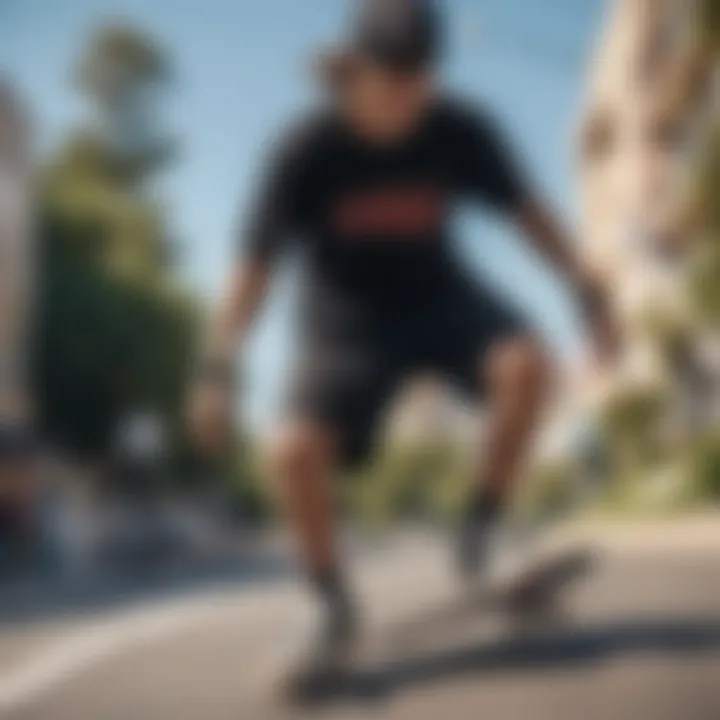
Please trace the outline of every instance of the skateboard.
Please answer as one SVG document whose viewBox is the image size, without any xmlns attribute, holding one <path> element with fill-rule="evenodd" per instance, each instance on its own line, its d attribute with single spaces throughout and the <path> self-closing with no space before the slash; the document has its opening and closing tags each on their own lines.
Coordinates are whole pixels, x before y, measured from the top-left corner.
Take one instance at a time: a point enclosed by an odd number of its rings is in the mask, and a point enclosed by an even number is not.
<svg viewBox="0 0 720 720">
<path fill-rule="evenodd" d="M 383 636 L 388 645 L 406 646 L 425 633 L 435 630 L 448 631 L 451 625 L 472 621 L 475 617 L 493 615 L 497 619 L 507 618 L 514 621 L 528 623 L 546 618 L 561 609 L 563 599 L 576 583 L 588 574 L 597 559 L 595 554 L 590 548 L 568 548 L 522 562 L 510 573 L 466 586 L 454 597 L 385 629 Z"/>
<path fill-rule="evenodd" d="M 468 637 L 473 638 L 483 621 L 496 630 L 501 629 L 504 637 L 531 632 L 533 628 L 546 628 L 564 620 L 563 602 L 569 591 L 590 572 L 597 558 L 590 548 L 573 547 L 529 559 L 515 567 L 512 572 L 464 587 L 456 594 L 401 620 L 362 630 L 353 646 L 340 653 L 316 687 L 305 695 L 283 694 L 284 701 L 291 706 L 323 704 L 348 698 L 373 697 L 406 675 L 449 659 L 457 649 L 458 638 L 465 652 L 476 650 L 488 642 L 487 638 L 473 641 L 474 645 L 468 646 Z"/>
</svg>

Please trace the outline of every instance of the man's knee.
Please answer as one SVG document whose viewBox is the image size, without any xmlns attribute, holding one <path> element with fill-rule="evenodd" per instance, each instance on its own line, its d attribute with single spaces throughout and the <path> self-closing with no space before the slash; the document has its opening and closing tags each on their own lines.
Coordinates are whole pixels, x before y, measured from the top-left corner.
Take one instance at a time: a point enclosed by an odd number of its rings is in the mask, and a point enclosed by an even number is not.
<svg viewBox="0 0 720 720">
<path fill-rule="evenodd" d="M 333 461 L 333 444 L 329 434 L 318 427 L 308 423 L 297 423 L 283 429 L 272 444 L 270 456 L 273 473 L 280 478 L 286 478 L 303 477 L 308 475 L 326 471 L 331 465 Z"/>
<path fill-rule="evenodd" d="M 530 337 L 523 337 L 501 343 L 491 351 L 487 360 L 486 373 L 490 380 L 491 386 L 497 389 L 506 389 L 534 396 L 543 394 L 552 382 L 553 372 L 551 359 L 549 353 L 537 339 Z"/>
</svg>

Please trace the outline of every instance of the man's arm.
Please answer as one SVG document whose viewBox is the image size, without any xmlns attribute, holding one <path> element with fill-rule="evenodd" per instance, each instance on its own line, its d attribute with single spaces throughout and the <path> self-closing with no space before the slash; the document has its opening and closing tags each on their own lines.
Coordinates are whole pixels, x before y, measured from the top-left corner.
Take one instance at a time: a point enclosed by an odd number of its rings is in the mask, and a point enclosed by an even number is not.
<svg viewBox="0 0 720 720">
<path fill-rule="evenodd" d="M 457 154 L 457 165 L 463 190 L 471 196 L 516 221 L 520 228 L 545 258 L 563 275 L 573 283 L 582 276 L 581 266 L 576 252 L 555 216 L 545 204 L 538 201 L 525 172 L 505 136 L 494 121 L 483 112 L 459 113 L 456 119 L 455 138 L 459 139 Z"/>
<path fill-rule="evenodd" d="M 271 271 L 271 264 L 266 261 L 249 259 L 239 264 L 232 270 L 227 287 L 215 316 L 211 322 L 202 360 L 208 372 L 224 372 L 230 374 L 235 351 L 241 350 L 247 336 L 251 330 L 268 290 Z"/>
<path fill-rule="evenodd" d="M 539 202 L 505 137 L 486 115 L 477 114 L 460 114 L 454 135 L 461 140 L 457 164 L 462 187 L 469 194 L 515 220 L 531 243 L 571 286 L 600 351 L 607 356 L 616 348 L 616 335 L 609 310 L 608 296 L 604 282 L 584 265 L 577 250 L 553 213 L 544 203 Z"/>
<path fill-rule="evenodd" d="M 266 262 L 249 259 L 235 267 L 231 273 L 227 289 L 212 321 L 197 369 L 189 399 L 187 420 L 192 438 L 200 451 L 211 456 L 223 454 L 229 447 L 232 440 L 233 430 L 232 423 L 235 400 L 234 359 L 236 352 L 241 349 L 252 327 L 268 288 L 271 266 Z"/>
<path fill-rule="evenodd" d="M 286 249 L 297 228 L 297 215 L 306 163 L 312 147 L 311 142 L 316 134 L 315 125 L 304 121 L 282 138 L 269 157 L 239 237 L 239 258 L 232 271 L 218 310 L 211 324 L 203 356 L 207 365 L 214 365 L 219 373 L 228 372 L 235 354 L 242 346 L 267 292 L 273 267 Z"/>
<path fill-rule="evenodd" d="M 617 331 L 610 309 L 607 283 L 582 261 L 566 232 L 551 210 L 544 204 L 531 199 L 525 199 L 520 203 L 516 212 L 516 220 L 519 227 L 537 250 L 559 273 L 569 284 L 578 301 L 585 320 L 591 329 L 595 343 L 600 354 L 606 357 L 612 356 L 617 349 L 618 341 Z"/>
<path fill-rule="evenodd" d="M 587 273 L 580 260 L 579 255 L 573 246 L 566 232 L 553 212 L 544 204 L 532 199 L 525 199 L 520 203 L 516 213 L 516 221 L 519 227 L 532 244 L 551 265 L 575 287 L 586 281 Z"/>
<path fill-rule="evenodd" d="M 189 420 L 192 432 L 199 446 L 209 453 L 217 453 L 226 448 L 231 436 L 231 420 L 234 401 L 234 357 L 241 351 L 268 290 L 273 267 L 294 233 L 298 192 L 298 177 L 306 146 L 293 138 L 281 145 L 269 163 L 241 233 L 240 259 L 235 264 L 218 308 L 211 322 L 198 367 L 189 408 Z"/>
</svg>

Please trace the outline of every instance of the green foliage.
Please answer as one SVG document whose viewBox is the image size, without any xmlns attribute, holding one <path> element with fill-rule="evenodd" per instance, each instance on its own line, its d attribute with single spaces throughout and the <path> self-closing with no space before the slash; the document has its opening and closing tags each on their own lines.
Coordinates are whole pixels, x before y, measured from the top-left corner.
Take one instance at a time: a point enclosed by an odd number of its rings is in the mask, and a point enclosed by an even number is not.
<svg viewBox="0 0 720 720">
<path fill-rule="evenodd" d="M 155 41 L 139 29 L 126 25 L 110 25 L 98 29 L 92 36 L 77 70 L 77 77 L 79 86 L 93 96 L 107 96 L 118 90 L 117 84 L 126 76 L 132 79 L 165 80 L 169 76 L 170 68 L 162 50 Z"/>
<path fill-rule="evenodd" d="M 541 516 L 554 516 L 572 505 L 578 481 L 579 471 L 572 460 L 563 458 L 556 460 L 543 462 L 533 469 L 521 490 L 521 506 L 525 509 Z"/>
<path fill-rule="evenodd" d="M 670 314 L 663 309 L 656 306 L 646 308 L 635 331 L 645 334 L 650 340 L 664 359 L 671 362 L 673 358 L 685 350 L 692 338 L 692 332 L 693 328 L 689 327 L 685 318 Z"/>
<path fill-rule="evenodd" d="M 156 148 L 129 158 L 108 150 L 91 132 L 77 132 L 64 143 L 39 180 L 41 292 L 37 309 L 37 375 L 39 412 L 47 436 L 76 453 L 95 456 L 106 449 L 120 416 L 139 407 L 157 411 L 170 421 L 171 429 L 180 445 L 180 409 L 198 323 L 192 299 L 176 285 L 167 265 L 169 241 L 164 214 L 146 191 L 144 182 L 157 167 Z M 134 29 L 114 27 L 99 31 L 88 50 L 84 64 L 86 88 L 95 92 L 98 104 L 107 101 L 106 92 L 124 89 L 101 86 L 103 82 L 131 82 L 137 77 L 161 78 L 167 71 L 166 61 L 150 39 Z"/>
<path fill-rule="evenodd" d="M 73 134 L 63 145 L 57 157 L 49 166 L 40 180 L 40 199 L 46 221 L 52 224 L 53 243 L 69 254 L 105 265 L 112 273 L 147 282 L 155 282 L 168 254 L 168 242 L 164 216 L 159 207 L 147 195 L 138 193 L 149 172 L 155 168 L 151 159 L 134 158 L 127 162 L 105 151 L 101 144 L 87 132 Z"/>
<path fill-rule="evenodd" d="M 359 473 L 348 480 L 348 491 L 350 501 L 359 515 L 372 522 L 381 523 L 400 518 L 448 519 L 458 511 L 471 480 L 467 459 L 461 449 L 449 442 L 419 443 L 388 445 Z"/>
<path fill-rule="evenodd" d="M 701 248 L 689 278 L 689 290 L 693 306 L 699 320 L 704 323 L 713 326 L 720 324 L 720 242 Z"/>
<path fill-rule="evenodd" d="M 664 405 L 665 396 L 658 388 L 637 388 L 617 394 L 607 405 L 604 410 L 603 424 L 608 436 L 616 440 L 639 438 L 646 434 L 653 422 L 658 416 Z"/>
<path fill-rule="evenodd" d="M 690 481 L 699 498 L 720 504 L 720 431 L 715 430 L 697 439 L 692 445 L 689 457 L 689 471 Z"/>
<path fill-rule="evenodd" d="M 38 302 L 37 335 L 38 360 L 36 367 L 41 420 L 47 435 L 76 452 L 92 454 L 104 450 L 120 414 L 137 407 L 151 407 L 169 418 L 177 417 L 187 376 L 194 337 L 195 323 L 189 304 L 180 298 L 116 278 L 105 269 L 68 255 L 52 245 L 51 227 L 46 226 L 46 245 L 43 260 L 42 292 Z"/>
<path fill-rule="evenodd" d="M 704 228 L 711 233 L 715 232 L 715 239 L 720 239 L 720 123 L 711 132 L 703 146 L 698 169 L 697 198 L 698 209 Z"/>
<path fill-rule="evenodd" d="M 701 34 L 708 46 L 714 50 L 720 49 L 720 4 L 715 0 L 698 0 L 697 5 L 697 14 L 698 24 Z"/>
<path fill-rule="evenodd" d="M 635 473 L 640 466 L 657 462 L 660 453 L 661 443 L 659 435 L 660 423 L 667 407 L 668 397 L 663 388 L 651 386 L 644 387 L 640 386 L 618 393 L 607 402 L 601 413 L 600 423 L 612 465 L 620 474 Z"/>
<path fill-rule="evenodd" d="M 690 298 L 695 312 L 699 321 L 704 324 L 714 326 L 720 323 L 720 133 L 720 127 L 716 127 L 706 142 L 704 152 L 698 168 L 697 193 L 697 201 L 701 224 L 701 229 L 695 261 L 689 273 L 688 281 Z"/>
</svg>

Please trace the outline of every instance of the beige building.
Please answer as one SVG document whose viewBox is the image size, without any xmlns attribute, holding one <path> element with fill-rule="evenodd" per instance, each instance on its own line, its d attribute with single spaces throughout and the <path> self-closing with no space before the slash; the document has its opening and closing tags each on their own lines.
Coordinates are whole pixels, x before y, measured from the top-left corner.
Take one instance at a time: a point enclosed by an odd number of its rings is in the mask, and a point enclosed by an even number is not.
<svg viewBox="0 0 720 720">
<path fill-rule="evenodd" d="M 0 80 L 0 422 L 22 419 L 29 411 L 25 388 L 27 360 L 25 356 L 29 309 L 32 292 L 32 250 L 30 226 L 31 214 L 29 155 L 27 119 L 14 93 Z"/>
<path fill-rule="evenodd" d="M 683 250 L 675 223 L 702 140 L 712 122 L 717 123 L 717 106 L 712 91 L 712 67 L 703 48 L 695 0 L 614 0 L 608 3 L 607 22 L 599 42 L 591 71 L 582 136 L 579 179 L 582 211 L 582 237 L 587 258 L 611 280 L 618 311 L 630 341 L 617 383 L 635 385 L 642 382 L 661 383 L 667 380 L 661 357 L 648 330 L 651 320 L 679 326 L 689 323 L 690 310 L 683 284 L 689 255 Z"/>
</svg>

